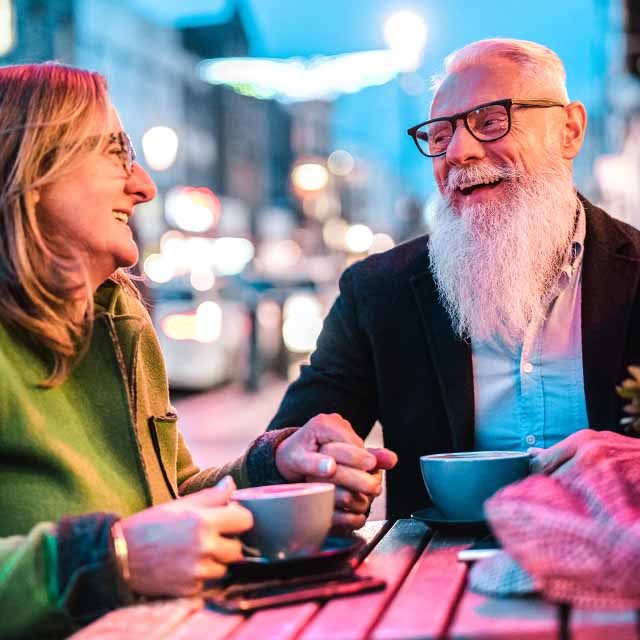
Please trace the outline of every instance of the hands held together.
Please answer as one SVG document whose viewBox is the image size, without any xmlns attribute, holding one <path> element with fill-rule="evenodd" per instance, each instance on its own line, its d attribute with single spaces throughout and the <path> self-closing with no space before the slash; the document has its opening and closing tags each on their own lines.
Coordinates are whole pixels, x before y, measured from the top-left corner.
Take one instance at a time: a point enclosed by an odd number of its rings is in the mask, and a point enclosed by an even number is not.
<svg viewBox="0 0 640 640">
<path fill-rule="evenodd" d="M 350 531 L 364 526 L 372 500 L 382 492 L 382 471 L 393 468 L 397 462 L 396 454 L 385 448 L 365 448 L 363 440 L 353 430 L 350 423 L 337 414 L 318 414 L 296 432 L 281 443 L 276 451 L 276 466 L 283 477 L 289 482 L 310 481 L 330 482 L 336 485 L 336 498 L 333 522 L 334 530 Z"/>
</svg>

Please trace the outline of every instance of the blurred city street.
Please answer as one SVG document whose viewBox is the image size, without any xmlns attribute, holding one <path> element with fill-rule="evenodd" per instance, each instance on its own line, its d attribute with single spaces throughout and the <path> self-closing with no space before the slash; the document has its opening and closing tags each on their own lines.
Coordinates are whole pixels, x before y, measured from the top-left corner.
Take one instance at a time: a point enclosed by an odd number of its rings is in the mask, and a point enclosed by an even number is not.
<svg viewBox="0 0 640 640">
<path fill-rule="evenodd" d="M 241 455 L 252 440 L 263 432 L 276 411 L 287 385 L 283 379 L 265 376 L 259 392 L 247 392 L 241 384 L 231 384 L 219 389 L 191 395 L 183 395 L 174 401 L 179 417 L 180 427 L 196 463 L 201 467 L 216 466 L 221 465 Z M 384 493 L 374 502 L 370 519 L 384 519 Z M 365 443 L 370 446 L 382 446 L 381 430 L 377 425 Z"/>
<path fill-rule="evenodd" d="M 435 0 L 345 2 L 338 0 L 49 0 L 0 0 L 0 65 L 53 61 L 102 73 L 136 159 L 154 182 L 158 196 L 137 206 L 128 223 L 138 248 L 139 262 L 132 269 L 154 322 L 184 435 L 199 466 L 219 465 L 241 454 L 273 417 L 289 381 L 314 351 L 325 318 L 338 293 L 339 278 L 348 266 L 431 232 L 438 192 L 430 161 L 406 134 L 429 117 L 433 81 L 448 54 L 474 40 L 499 37 L 533 40 L 553 49 L 564 62 L 569 97 L 585 104 L 589 121 L 583 146 L 572 168 L 576 189 L 620 220 L 640 227 L 640 11 L 635 0 L 566 0 L 560 10 L 555 2 Z M 376 501 L 373 515 L 381 518 L 384 500 Z M 370 444 L 380 444 L 379 425 Z"/>
</svg>

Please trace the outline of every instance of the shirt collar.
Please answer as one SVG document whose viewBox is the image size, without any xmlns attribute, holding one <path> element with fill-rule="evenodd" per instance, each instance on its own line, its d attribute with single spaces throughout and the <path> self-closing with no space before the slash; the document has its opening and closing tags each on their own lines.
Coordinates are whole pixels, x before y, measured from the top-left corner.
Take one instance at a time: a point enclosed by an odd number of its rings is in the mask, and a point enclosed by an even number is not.
<svg viewBox="0 0 640 640">
<path fill-rule="evenodd" d="M 578 198 L 577 203 L 576 218 L 573 237 L 565 255 L 565 258 L 557 280 L 548 297 L 548 303 L 552 301 L 563 291 L 580 268 L 584 251 L 584 245 L 586 234 L 586 214 L 582 203 Z"/>
<path fill-rule="evenodd" d="M 586 215 L 584 207 L 581 201 L 578 198 L 577 203 L 576 221 L 574 233 L 571 244 L 568 250 L 567 255 L 566 262 L 575 269 L 578 266 L 582 259 L 586 234 Z"/>
</svg>

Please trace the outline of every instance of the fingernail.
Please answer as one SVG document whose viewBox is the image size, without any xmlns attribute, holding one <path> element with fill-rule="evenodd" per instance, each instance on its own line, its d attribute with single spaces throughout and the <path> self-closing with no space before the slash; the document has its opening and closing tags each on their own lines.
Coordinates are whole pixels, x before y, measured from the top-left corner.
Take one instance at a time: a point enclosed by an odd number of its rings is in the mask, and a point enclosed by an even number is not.
<svg viewBox="0 0 640 640">
<path fill-rule="evenodd" d="M 332 472 L 333 466 L 333 460 L 329 458 L 325 458 L 319 461 L 319 472 L 323 475 L 328 475 Z"/>
<path fill-rule="evenodd" d="M 227 490 L 231 488 L 235 488 L 235 483 L 232 477 L 228 475 L 227 475 L 219 482 L 217 486 L 221 489 L 223 490 Z"/>
</svg>

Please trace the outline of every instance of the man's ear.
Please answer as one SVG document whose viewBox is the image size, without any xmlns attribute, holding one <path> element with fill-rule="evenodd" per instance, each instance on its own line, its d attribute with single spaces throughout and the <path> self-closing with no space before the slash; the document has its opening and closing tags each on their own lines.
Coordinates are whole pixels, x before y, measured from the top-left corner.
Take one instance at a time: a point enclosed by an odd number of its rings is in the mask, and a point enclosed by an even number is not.
<svg viewBox="0 0 640 640">
<path fill-rule="evenodd" d="M 565 113 L 562 136 L 562 157 L 567 160 L 572 160 L 577 155 L 581 148 L 586 130 L 587 122 L 587 116 L 585 107 L 580 101 L 573 101 L 564 107 Z"/>
</svg>

